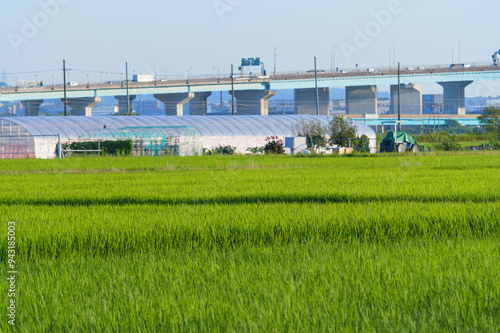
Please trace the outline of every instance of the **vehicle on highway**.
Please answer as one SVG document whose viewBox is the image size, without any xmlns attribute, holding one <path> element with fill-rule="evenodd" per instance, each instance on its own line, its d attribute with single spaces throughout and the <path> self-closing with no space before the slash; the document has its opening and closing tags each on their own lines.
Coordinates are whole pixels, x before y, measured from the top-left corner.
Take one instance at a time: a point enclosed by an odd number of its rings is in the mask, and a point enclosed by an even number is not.
<svg viewBox="0 0 500 333">
<path fill-rule="evenodd" d="M 138 82 L 142 83 L 147 82 L 153 82 L 155 81 L 155 77 L 156 76 L 147 74 L 145 75 L 140 75 L 134 74 L 133 77 L 132 81 L 134 82 Z"/>
</svg>

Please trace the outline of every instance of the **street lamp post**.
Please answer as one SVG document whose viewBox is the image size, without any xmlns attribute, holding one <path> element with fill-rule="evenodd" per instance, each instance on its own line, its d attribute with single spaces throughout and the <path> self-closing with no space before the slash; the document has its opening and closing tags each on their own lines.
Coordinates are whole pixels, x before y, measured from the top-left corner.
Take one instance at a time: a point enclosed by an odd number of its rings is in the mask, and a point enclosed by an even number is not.
<svg viewBox="0 0 500 333">
<path fill-rule="evenodd" d="M 393 42 L 393 64 L 395 68 L 396 65 L 396 44 L 397 43 Z"/>
<path fill-rule="evenodd" d="M 336 46 L 334 43 L 333 48 L 333 59 L 334 71 L 336 71 Z"/>
<path fill-rule="evenodd" d="M 274 51 L 274 76 L 276 76 L 277 70 L 277 49 L 275 46 Z"/>
<path fill-rule="evenodd" d="M 459 40 L 459 44 L 458 55 L 458 62 L 460 65 L 461 61 L 461 40 Z"/>
</svg>

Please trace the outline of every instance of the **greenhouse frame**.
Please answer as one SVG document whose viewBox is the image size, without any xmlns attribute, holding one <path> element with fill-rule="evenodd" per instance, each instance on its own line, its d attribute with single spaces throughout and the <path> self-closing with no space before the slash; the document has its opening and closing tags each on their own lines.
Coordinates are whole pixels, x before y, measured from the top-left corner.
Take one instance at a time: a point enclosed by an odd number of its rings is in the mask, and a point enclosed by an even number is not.
<svg viewBox="0 0 500 333">
<path fill-rule="evenodd" d="M 237 153 L 246 153 L 248 148 L 264 146 L 267 138 L 273 136 L 282 139 L 295 135 L 294 130 L 301 122 L 316 121 L 325 127 L 332 118 L 327 116 L 293 115 L 282 116 L 126 116 L 62 117 L 0 117 L 0 159 L 27 158 L 55 158 L 60 136 L 61 143 L 68 143 L 80 140 L 87 141 L 131 139 L 138 151 L 152 149 L 158 153 L 151 153 L 151 155 L 171 154 L 184 156 L 201 154 L 204 149 L 211 149 L 221 146 L 234 146 Z M 358 122 L 354 122 L 357 128 L 357 136 L 368 136 L 370 151 L 376 151 L 376 134 L 371 128 Z"/>
</svg>

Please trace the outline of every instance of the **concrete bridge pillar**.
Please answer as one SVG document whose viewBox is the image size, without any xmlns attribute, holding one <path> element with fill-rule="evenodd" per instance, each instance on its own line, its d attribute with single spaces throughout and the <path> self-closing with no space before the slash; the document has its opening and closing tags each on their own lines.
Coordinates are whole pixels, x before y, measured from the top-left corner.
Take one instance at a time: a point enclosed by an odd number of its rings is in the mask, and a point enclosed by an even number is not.
<svg viewBox="0 0 500 333">
<path fill-rule="evenodd" d="M 128 113 L 128 109 L 127 96 L 115 96 L 115 97 L 118 101 L 118 109 L 119 114 L 124 114 Z M 131 111 L 133 110 L 132 106 L 133 100 L 137 97 L 134 95 L 130 95 L 129 98 Z"/>
<path fill-rule="evenodd" d="M 194 98 L 189 101 L 189 115 L 207 115 L 207 98 L 213 93 L 209 92 L 203 92 L 199 93 L 195 93 L 195 94 Z"/>
<path fill-rule="evenodd" d="M 374 85 L 367 86 L 352 86 L 346 87 L 346 114 L 356 115 L 371 114 L 378 114 L 378 110 L 377 87 Z"/>
<path fill-rule="evenodd" d="M 95 97 L 93 98 L 77 98 L 69 99 L 67 104 L 70 108 L 70 115 L 75 116 L 88 116 L 88 117 L 92 116 L 92 108 L 96 105 L 101 102 L 101 97 Z"/>
<path fill-rule="evenodd" d="M 296 113 L 302 115 L 316 115 L 316 88 L 310 89 L 294 89 L 294 96 Z M 328 88 L 320 88 L 318 92 L 319 102 L 319 115 L 329 115 L 330 93 Z"/>
<path fill-rule="evenodd" d="M 188 102 L 194 98 L 195 94 L 193 93 L 174 93 L 172 94 L 155 94 L 154 97 L 159 100 L 165 104 L 166 116 L 184 116 L 184 105 Z"/>
<path fill-rule="evenodd" d="M 25 116 L 39 116 L 40 114 L 40 105 L 43 104 L 44 100 L 28 100 L 24 101 L 21 101 L 24 107 L 25 111 Z"/>
<path fill-rule="evenodd" d="M 259 91 L 261 90 L 248 90 L 246 91 L 235 91 L 234 97 L 237 99 L 237 115 L 261 115 L 265 116 L 268 115 L 268 103 L 269 99 L 275 95 L 275 91 L 269 90 Z"/>
<path fill-rule="evenodd" d="M 466 114 L 465 107 L 465 88 L 474 81 L 456 81 L 454 82 L 438 82 L 438 84 L 442 86 L 444 90 L 444 114 L 451 114 L 464 115 Z"/>
<path fill-rule="evenodd" d="M 401 84 L 401 114 L 415 114 L 419 115 L 422 114 L 422 85 L 410 84 Z M 391 85 L 391 102 L 390 109 L 392 114 L 398 114 L 398 85 Z"/>
</svg>

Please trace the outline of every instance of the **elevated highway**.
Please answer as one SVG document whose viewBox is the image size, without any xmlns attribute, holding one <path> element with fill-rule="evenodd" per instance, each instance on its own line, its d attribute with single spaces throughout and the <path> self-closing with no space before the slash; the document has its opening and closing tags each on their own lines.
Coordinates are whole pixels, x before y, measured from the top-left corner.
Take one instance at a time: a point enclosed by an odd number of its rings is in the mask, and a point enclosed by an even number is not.
<svg viewBox="0 0 500 333">
<path fill-rule="evenodd" d="M 465 114 L 465 87 L 475 81 L 500 79 L 500 66 L 485 65 L 466 65 L 405 68 L 401 70 L 400 81 L 403 86 L 403 108 L 406 99 L 420 103 L 411 113 L 422 114 L 421 84 L 430 83 L 438 83 L 444 87 L 444 114 Z M 245 114 L 267 114 L 267 102 L 274 94 L 274 90 L 295 89 L 295 103 L 305 107 L 297 107 L 298 113 L 307 114 L 315 113 L 315 88 L 315 71 L 283 73 L 269 76 L 234 76 L 234 88 L 239 110 L 245 109 Z M 318 71 L 317 75 L 320 92 L 320 114 L 328 113 L 329 88 L 346 88 L 347 112 L 351 114 L 377 114 L 377 85 L 390 85 L 397 88 L 398 70 L 391 68 L 379 68 L 377 69 L 358 69 L 330 72 Z M 132 100 L 138 95 L 152 94 L 166 105 L 166 115 L 182 115 L 184 104 L 192 100 L 200 100 L 201 107 L 193 109 L 191 114 L 206 114 L 206 98 L 213 92 L 233 90 L 231 77 L 212 77 L 188 77 L 184 79 L 160 80 L 149 82 L 129 82 L 128 96 Z M 123 113 L 127 94 L 126 81 L 103 83 L 85 83 L 74 86 L 66 85 L 68 104 L 73 100 L 77 100 L 81 108 L 75 115 L 91 115 L 91 107 L 100 101 L 100 97 L 115 96 L 119 102 L 120 112 Z M 64 85 L 52 85 L 43 87 L 8 87 L 0 88 L 0 101 L 15 101 L 30 102 L 34 107 L 32 115 L 38 115 L 36 105 L 42 104 L 45 99 L 64 99 Z M 394 102 L 392 108 L 397 113 Z"/>
</svg>

